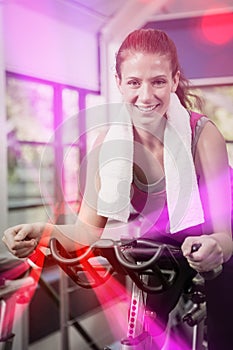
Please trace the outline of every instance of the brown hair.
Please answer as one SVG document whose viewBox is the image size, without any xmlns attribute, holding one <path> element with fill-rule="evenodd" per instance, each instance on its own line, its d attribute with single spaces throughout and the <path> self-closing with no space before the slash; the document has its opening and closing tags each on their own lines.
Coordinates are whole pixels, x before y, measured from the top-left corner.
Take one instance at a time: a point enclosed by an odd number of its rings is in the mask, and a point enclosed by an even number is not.
<svg viewBox="0 0 233 350">
<path fill-rule="evenodd" d="M 144 53 L 166 55 L 170 61 L 172 72 L 173 78 L 178 71 L 180 71 L 180 78 L 178 86 L 176 92 L 182 104 L 185 108 L 189 108 L 196 107 L 199 109 L 201 108 L 201 101 L 199 97 L 193 94 L 189 91 L 190 85 L 188 80 L 183 73 L 179 63 L 176 46 L 166 33 L 160 30 L 152 29 L 139 29 L 130 33 L 125 39 L 121 45 L 116 55 L 116 73 L 121 80 L 121 66 L 123 62 L 126 58 L 129 53 L 142 52 Z"/>
</svg>

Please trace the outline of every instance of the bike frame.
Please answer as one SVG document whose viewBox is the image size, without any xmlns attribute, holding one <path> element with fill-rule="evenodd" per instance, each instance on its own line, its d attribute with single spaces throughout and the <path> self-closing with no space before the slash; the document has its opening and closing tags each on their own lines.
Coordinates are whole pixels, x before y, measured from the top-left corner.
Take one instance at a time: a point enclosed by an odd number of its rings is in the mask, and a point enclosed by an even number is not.
<svg viewBox="0 0 233 350">
<path fill-rule="evenodd" d="M 149 329 L 150 319 L 151 315 L 146 308 L 146 299 L 148 293 L 162 293 L 170 288 L 175 282 L 179 272 L 179 266 L 176 256 L 181 253 L 179 248 L 169 245 L 156 243 L 150 240 L 145 240 L 141 239 L 125 241 L 115 241 L 108 239 L 102 239 L 96 242 L 91 246 L 85 248 L 78 254 L 73 255 L 65 250 L 55 238 L 51 238 L 50 247 L 52 255 L 56 261 L 67 274 L 78 284 L 84 288 L 94 288 L 106 282 L 114 273 L 119 272 L 129 276 L 132 281 L 131 301 L 129 307 L 128 328 L 126 332 L 126 336 L 121 342 L 119 346 L 119 350 L 150 350 L 155 348 L 151 345 L 153 341 Z M 186 313 L 183 318 L 186 323 L 193 327 L 192 350 L 204 350 L 203 340 L 204 334 L 204 328 L 206 313 L 204 296 L 197 287 L 196 291 L 192 292 L 196 299 L 192 303 L 192 310 Z M 92 263 L 93 256 L 105 258 L 107 262 L 105 265 Z M 159 264 L 160 259 L 165 259 L 168 261 L 168 270 L 160 269 Z M 158 283 L 155 285 L 148 284 L 149 275 L 156 275 Z M 91 278 L 87 280 L 83 281 L 82 276 L 84 271 L 88 271 Z M 111 347 L 106 347 L 106 349 L 111 349 Z"/>
</svg>

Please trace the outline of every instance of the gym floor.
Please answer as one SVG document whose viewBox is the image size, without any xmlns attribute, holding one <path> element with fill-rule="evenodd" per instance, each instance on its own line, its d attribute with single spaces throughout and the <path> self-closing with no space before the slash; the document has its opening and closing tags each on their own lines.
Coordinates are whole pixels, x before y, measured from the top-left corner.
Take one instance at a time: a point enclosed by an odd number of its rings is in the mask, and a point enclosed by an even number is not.
<svg viewBox="0 0 233 350">
<path fill-rule="evenodd" d="M 119 311 L 119 307 L 124 315 L 124 312 L 127 318 L 127 304 L 123 301 L 120 302 L 106 308 L 104 313 L 101 311 L 79 320 L 83 327 L 93 339 L 96 345 L 102 349 L 105 345 L 109 345 L 113 343 L 117 340 L 125 336 L 124 327 L 126 328 L 126 321 L 125 325 L 120 322 L 117 322 L 117 328 L 116 325 L 116 319 L 114 323 L 114 332 L 111 330 L 108 324 L 108 320 L 113 320 L 116 314 L 116 307 Z M 33 343 L 29 345 L 29 350 L 39 350 L 43 349 L 56 350 L 90 350 L 90 345 L 87 344 L 74 328 L 75 327 L 69 326 L 69 349 L 62 349 L 61 344 L 61 333 L 57 332 L 53 333 L 46 337 L 38 341 Z"/>
</svg>

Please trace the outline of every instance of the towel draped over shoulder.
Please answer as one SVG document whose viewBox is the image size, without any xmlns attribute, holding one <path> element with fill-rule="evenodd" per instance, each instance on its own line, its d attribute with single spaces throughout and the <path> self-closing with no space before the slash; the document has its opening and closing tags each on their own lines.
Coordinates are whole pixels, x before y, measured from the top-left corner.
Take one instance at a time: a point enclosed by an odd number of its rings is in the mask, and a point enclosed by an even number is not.
<svg viewBox="0 0 233 350">
<path fill-rule="evenodd" d="M 190 116 L 188 112 L 181 104 L 178 97 L 175 93 L 171 93 L 170 102 L 167 114 L 167 119 L 164 136 L 164 165 L 167 199 L 170 227 L 170 232 L 174 233 L 199 224 L 204 222 L 204 218 L 191 149 L 191 142 L 192 137 L 190 123 Z M 97 212 L 100 215 L 127 223 L 130 213 L 130 196 L 131 186 L 133 179 L 133 159 L 134 145 L 133 126 L 126 105 L 122 104 L 116 121 L 112 123 L 107 133 L 101 146 L 99 158 L 100 190 L 98 195 Z"/>
</svg>

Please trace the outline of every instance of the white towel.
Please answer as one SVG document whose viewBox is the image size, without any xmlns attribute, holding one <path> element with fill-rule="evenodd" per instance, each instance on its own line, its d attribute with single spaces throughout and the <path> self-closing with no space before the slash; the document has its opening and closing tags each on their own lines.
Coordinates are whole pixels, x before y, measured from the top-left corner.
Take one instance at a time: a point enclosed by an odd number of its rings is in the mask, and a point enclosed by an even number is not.
<svg viewBox="0 0 233 350">
<path fill-rule="evenodd" d="M 170 102 L 167 114 L 167 120 L 164 137 L 164 164 L 168 209 L 170 225 L 170 232 L 174 233 L 193 226 L 203 223 L 204 219 L 203 211 L 198 187 L 195 169 L 191 149 L 192 133 L 190 123 L 190 116 L 186 109 L 181 104 L 178 97 L 175 93 L 171 93 Z"/>
<path fill-rule="evenodd" d="M 128 111 L 126 105 L 122 104 L 115 122 L 112 122 L 101 147 L 99 158 L 99 171 L 101 187 L 98 196 L 97 210 L 98 214 L 106 217 L 125 222 L 127 222 L 130 212 L 130 193 L 133 176 L 133 130 L 130 116 Z M 112 111 L 116 107 L 113 105 Z"/>
<path fill-rule="evenodd" d="M 168 210 L 170 225 L 170 232 L 174 233 L 184 229 L 201 223 L 204 221 L 202 208 L 191 150 L 191 136 L 190 117 L 187 111 L 181 104 L 176 94 L 172 93 L 170 103 L 167 114 L 167 119 L 164 137 L 164 162 L 166 186 Z M 126 106 L 122 105 L 119 115 L 118 121 L 112 124 L 105 138 L 100 150 L 99 169 L 101 186 L 98 197 L 97 210 L 98 214 L 110 218 L 125 222 L 128 220 L 130 213 L 130 193 L 133 176 L 133 130 L 129 113 Z"/>
</svg>

